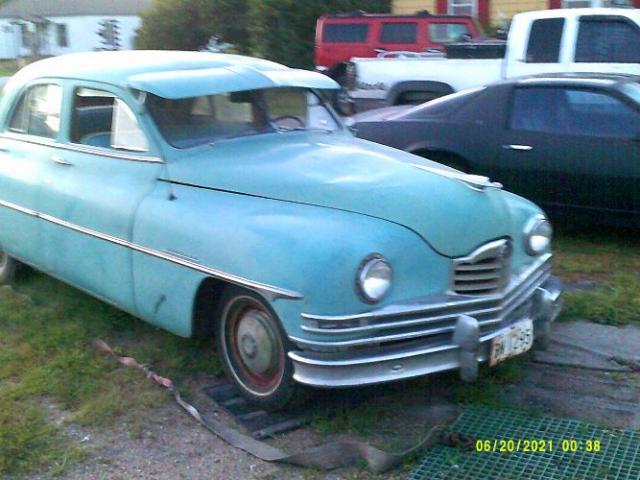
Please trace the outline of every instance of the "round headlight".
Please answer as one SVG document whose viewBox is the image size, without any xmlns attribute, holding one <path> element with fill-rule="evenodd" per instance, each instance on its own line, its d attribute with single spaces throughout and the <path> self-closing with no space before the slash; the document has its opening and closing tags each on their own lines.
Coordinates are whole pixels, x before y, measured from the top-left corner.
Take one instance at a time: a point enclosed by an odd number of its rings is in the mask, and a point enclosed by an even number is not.
<svg viewBox="0 0 640 480">
<path fill-rule="evenodd" d="M 380 255 L 371 255 L 364 259 L 359 268 L 356 280 L 358 291 L 363 299 L 369 303 L 376 303 L 381 300 L 391 287 L 392 279 L 392 271 L 391 267 L 385 258 Z"/>
<path fill-rule="evenodd" d="M 525 230 L 524 241 L 525 239 L 525 249 L 530 256 L 539 255 L 549 250 L 553 234 L 553 230 L 550 222 L 544 216 L 538 216 L 530 221 Z"/>
</svg>

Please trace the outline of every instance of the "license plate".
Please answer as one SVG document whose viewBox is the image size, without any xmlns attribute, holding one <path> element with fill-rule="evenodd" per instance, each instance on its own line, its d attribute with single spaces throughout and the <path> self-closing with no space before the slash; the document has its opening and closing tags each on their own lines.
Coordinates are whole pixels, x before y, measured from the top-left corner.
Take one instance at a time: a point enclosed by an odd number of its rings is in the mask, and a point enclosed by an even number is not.
<svg viewBox="0 0 640 480">
<path fill-rule="evenodd" d="M 527 351 L 532 347 L 534 338 L 533 329 L 533 324 L 532 320 L 528 319 L 516 323 L 510 327 L 508 331 L 495 337 L 492 339 L 490 360 L 489 364 L 492 366 L 506 359 L 523 353 Z"/>
</svg>

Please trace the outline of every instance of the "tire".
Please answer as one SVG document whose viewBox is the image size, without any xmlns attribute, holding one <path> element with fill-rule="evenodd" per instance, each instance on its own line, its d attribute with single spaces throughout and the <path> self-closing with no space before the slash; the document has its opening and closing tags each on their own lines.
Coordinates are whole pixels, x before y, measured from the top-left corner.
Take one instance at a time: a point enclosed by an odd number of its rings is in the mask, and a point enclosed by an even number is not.
<svg viewBox="0 0 640 480">
<path fill-rule="evenodd" d="M 12 284 L 15 278 L 19 263 L 19 262 L 8 255 L 1 251 L 0 252 L 0 285 L 7 285 Z"/>
<path fill-rule="evenodd" d="M 235 384 L 245 398 L 267 410 L 279 410 L 288 405 L 299 404 L 308 398 L 309 390 L 293 381 L 293 365 L 287 354 L 293 347 L 284 332 L 276 315 L 267 303 L 258 294 L 236 287 L 230 287 L 225 290 L 219 305 L 216 324 L 216 343 L 219 356 L 227 378 Z"/>
</svg>

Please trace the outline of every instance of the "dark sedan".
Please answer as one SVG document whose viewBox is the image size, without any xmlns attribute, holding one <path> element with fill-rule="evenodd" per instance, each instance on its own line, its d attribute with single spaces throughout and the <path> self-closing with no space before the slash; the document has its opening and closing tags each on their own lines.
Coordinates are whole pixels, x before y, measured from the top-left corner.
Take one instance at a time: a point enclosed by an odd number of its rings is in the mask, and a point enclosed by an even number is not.
<svg viewBox="0 0 640 480">
<path fill-rule="evenodd" d="M 485 175 L 504 184 L 505 188 L 541 204 L 552 214 L 566 213 L 595 220 L 640 225 L 640 87 L 637 77 L 618 75 L 563 74 L 516 79 L 477 89 L 457 93 L 414 107 L 392 107 L 357 115 L 353 119 L 358 136 L 427 157 L 466 172 Z"/>
</svg>

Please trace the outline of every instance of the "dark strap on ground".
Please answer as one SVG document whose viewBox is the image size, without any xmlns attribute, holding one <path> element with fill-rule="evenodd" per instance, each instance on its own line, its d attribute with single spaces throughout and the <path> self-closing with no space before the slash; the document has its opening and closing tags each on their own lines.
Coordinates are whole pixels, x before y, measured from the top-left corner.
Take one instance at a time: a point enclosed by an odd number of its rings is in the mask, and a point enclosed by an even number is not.
<svg viewBox="0 0 640 480">
<path fill-rule="evenodd" d="M 373 472 L 379 473 L 387 471 L 415 453 L 438 442 L 460 444 L 463 448 L 470 440 L 444 431 L 444 426 L 438 425 L 431 428 L 422 439 L 409 449 L 399 452 L 385 452 L 365 442 L 353 441 L 340 441 L 327 443 L 292 454 L 255 439 L 217 421 L 202 416 L 196 408 L 184 400 L 172 381 L 153 372 L 149 366 L 140 363 L 132 357 L 118 356 L 104 341 L 96 339 L 93 344 L 97 350 L 114 358 L 123 365 L 142 369 L 148 378 L 170 391 L 178 404 L 192 417 L 205 428 L 229 444 L 263 461 L 283 463 L 322 470 L 330 470 L 341 467 L 353 466 L 363 460 Z"/>
</svg>

